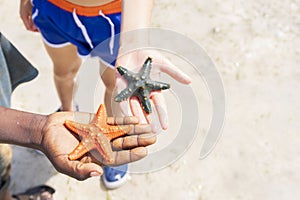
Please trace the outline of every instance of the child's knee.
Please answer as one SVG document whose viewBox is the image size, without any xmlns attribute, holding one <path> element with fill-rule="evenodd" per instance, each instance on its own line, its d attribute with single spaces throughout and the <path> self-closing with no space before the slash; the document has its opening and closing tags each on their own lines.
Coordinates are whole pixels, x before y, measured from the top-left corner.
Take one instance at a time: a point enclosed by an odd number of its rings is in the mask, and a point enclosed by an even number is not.
<svg viewBox="0 0 300 200">
<path fill-rule="evenodd" d="M 114 69 L 108 68 L 105 69 L 105 70 L 101 72 L 101 77 L 104 84 L 106 88 L 106 91 L 111 92 L 114 90 L 115 86 L 115 73 Z"/>
<path fill-rule="evenodd" d="M 54 64 L 54 75 L 55 79 L 60 80 L 67 80 L 74 79 L 78 72 L 79 68 L 81 64 L 81 61 L 74 61 L 71 65 L 67 66 L 63 65 Z"/>
<path fill-rule="evenodd" d="M 112 92 L 114 90 L 115 86 L 115 78 L 113 77 L 110 78 L 106 77 L 104 78 L 102 77 L 103 82 L 105 86 L 107 92 Z"/>
</svg>

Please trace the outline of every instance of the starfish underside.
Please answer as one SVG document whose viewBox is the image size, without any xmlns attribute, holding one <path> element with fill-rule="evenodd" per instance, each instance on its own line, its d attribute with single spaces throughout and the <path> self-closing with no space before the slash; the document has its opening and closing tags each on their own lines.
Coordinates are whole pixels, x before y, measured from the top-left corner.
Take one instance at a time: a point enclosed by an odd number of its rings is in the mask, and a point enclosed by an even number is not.
<svg viewBox="0 0 300 200">
<path fill-rule="evenodd" d="M 107 117 L 105 105 L 101 104 L 93 120 L 88 124 L 83 124 L 72 121 L 66 120 L 64 125 L 73 132 L 81 137 L 81 141 L 78 145 L 67 157 L 71 160 L 76 160 L 80 158 L 88 152 L 94 149 L 98 151 L 102 158 L 106 163 L 113 163 L 114 159 L 112 150 L 110 142 L 111 140 L 126 134 L 130 131 L 130 125 L 107 125 Z"/>
<path fill-rule="evenodd" d="M 143 109 L 146 113 L 151 113 L 152 111 L 150 100 L 150 93 L 153 91 L 159 91 L 163 90 L 168 89 L 170 88 L 170 84 L 165 83 L 151 80 L 150 76 L 150 72 L 152 63 L 152 60 L 149 56 L 144 63 L 140 71 L 137 73 L 132 72 L 121 66 L 117 67 L 117 69 L 120 75 L 126 80 L 128 84 L 127 88 L 126 88 L 119 93 L 115 98 L 115 102 L 120 102 L 126 100 L 131 97 L 137 97 Z"/>
</svg>

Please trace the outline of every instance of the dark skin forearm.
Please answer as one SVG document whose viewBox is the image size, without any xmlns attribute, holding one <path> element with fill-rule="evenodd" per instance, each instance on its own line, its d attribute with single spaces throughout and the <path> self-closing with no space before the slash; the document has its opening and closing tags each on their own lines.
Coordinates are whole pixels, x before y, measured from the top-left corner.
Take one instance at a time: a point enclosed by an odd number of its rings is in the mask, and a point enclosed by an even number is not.
<svg viewBox="0 0 300 200">
<path fill-rule="evenodd" d="M 0 107 L 0 143 L 8 143 L 41 150 L 48 158 L 56 169 L 60 172 L 75 178 L 79 180 L 83 180 L 92 176 L 100 176 L 103 172 L 101 167 L 102 163 L 90 154 L 86 154 L 79 160 L 72 161 L 68 159 L 68 154 L 78 145 L 79 141 L 68 131 L 64 125 L 65 120 L 78 120 L 83 123 L 89 123 L 93 116 L 93 114 L 87 113 L 57 112 L 47 116 L 14 110 L 8 108 Z M 156 137 L 151 134 L 149 125 L 141 125 L 137 124 L 138 120 L 133 117 L 127 117 L 127 120 L 121 120 L 122 123 L 132 124 L 133 128 L 132 127 L 133 132 L 129 135 L 115 140 L 113 146 L 117 148 L 114 152 L 115 161 L 114 165 L 118 165 L 139 160 L 147 155 L 147 150 L 145 146 L 155 143 Z M 108 118 L 109 123 L 114 122 L 114 118 Z"/>
<path fill-rule="evenodd" d="M 25 112 L 15 110 L 3 107 L 0 107 L 0 143 L 5 143 L 18 145 L 26 147 L 34 148 L 38 149 L 41 139 L 41 132 L 47 117 L 43 115 L 41 115 Z"/>
</svg>

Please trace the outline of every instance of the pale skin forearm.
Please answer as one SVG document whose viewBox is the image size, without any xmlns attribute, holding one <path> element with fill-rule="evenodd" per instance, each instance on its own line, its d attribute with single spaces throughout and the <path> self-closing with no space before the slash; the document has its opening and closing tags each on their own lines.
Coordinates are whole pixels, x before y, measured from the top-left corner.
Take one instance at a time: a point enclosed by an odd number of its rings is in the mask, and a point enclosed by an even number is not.
<svg viewBox="0 0 300 200">
<path fill-rule="evenodd" d="M 26 147 L 34 148 L 38 149 L 41 139 L 41 132 L 47 117 L 43 115 L 41 115 L 25 112 L 15 110 L 7 108 L 1 107 L 0 108 L 0 143 L 5 143 L 18 145 Z"/>
<path fill-rule="evenodd" d="M 123 0 L 122 3 L 122 14 L 121 35 L 121 40 L 120 42 L 121 46 L 129 42 L 127 37 L 125 42 L 123 38 L 122 37 L 122 33 L 138 29 L 146 28 L 150 27 L 152 12 L 154 4 L 154 0 Z"/>
<path fill-rule="evenodd" d="M 154 4 L 154 0 L 123 0 L 122 9 L 122 32 L 124 31 L 128 31 L 141 28 L 146 28 L 150 26 L 152 11 Z"/>
</svg>

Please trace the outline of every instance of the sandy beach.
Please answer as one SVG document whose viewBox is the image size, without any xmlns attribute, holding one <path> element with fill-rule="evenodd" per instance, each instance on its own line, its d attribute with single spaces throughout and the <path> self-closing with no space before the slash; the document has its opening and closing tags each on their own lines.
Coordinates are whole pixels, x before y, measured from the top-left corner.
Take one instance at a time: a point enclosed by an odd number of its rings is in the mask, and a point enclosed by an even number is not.
<svg viewBox="0 0 300 200">
<path fill-rule="evenodd" d="M 13 193 L 21 192 L 30 187 L 41 184 L 48 184 L 57 190 L 53 198 L 60 200 L 105 199 L 115 200 L 126 199 L 222 200 L 276 200 L 300 198 L 300 161 L 299 157 L 300 149 L 299 124 L 300 112 L 300 67 L 300 0 L 277 1 L 273 0 L 244 1 L 232 0 L 216 0 L 210 1 L 198 0 L 174 1 L 156 0 L 152 21 L 152 26 L 173 31 L 190 39 L 203 48 L 214 62 L 222 80 L 226 98 L 226 115 L 221 136 L 212 152 L 205 159 L 200 159 L 200 151 L 210 126 L 213 109 L 209 89 L 201 77 L 187 67 L 183 70 L 193 78 L 192 90 L 195 94 L 197 102 L 198 120 L 197 129 L 184 129 L 185 133 L 178 133 L 180 127 L 176 125 L 177 116 L 182 112 L 180 102 L 170 103 L 168 111 L 176 113 L 170 117 L 170 129 L 158 136 L 158 145 L 149 148 L 150 154 L 163 149 L 179 134 L 186 134 L 196 131 L 195 137 L 189 147 L 173 162 L 152 172 L 131 174 L 129 182 L 117 190 L 107 191 L 98 178 L 91 178 L 85 181 L 79 181 L 58 173 L 44 156 L 23 147 L 13 147 L 12 180 L 10 188 Z M 33 81 L 23 84 L 16 89 L 12 97 L 12 107 L 18 109 L 35 113 L 50 114 L 60 106 L 53 82 L 52 64 L 44 49 L 40 34 L 26 31 L 19 16 L 19 1 L 0 0 L 0 30 L 24 55 L 39 71 L 39 76 Z M 181 66 L 189 65 L 174 55 L 171 60 Z M 171 93 L 167 93 L 167 100 L 175 97 Z M 98 87 L 104 91 L 101 83 Z"/>
</svg>

